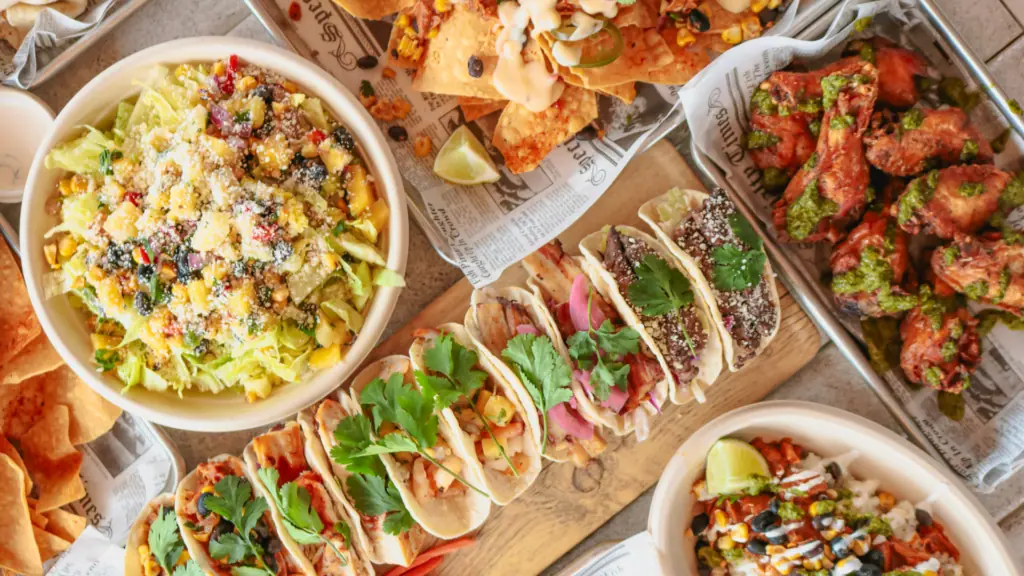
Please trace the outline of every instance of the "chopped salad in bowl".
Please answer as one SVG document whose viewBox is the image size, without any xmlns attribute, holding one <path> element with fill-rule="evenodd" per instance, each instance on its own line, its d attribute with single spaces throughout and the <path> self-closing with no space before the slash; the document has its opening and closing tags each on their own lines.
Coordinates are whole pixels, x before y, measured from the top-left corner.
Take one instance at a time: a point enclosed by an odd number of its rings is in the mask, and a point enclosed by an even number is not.
<svg viewBox="0 0 1024 576">
<path fill-rule="evenodd" d="M 301 381 L 311 373 L 338 364 L 361 333 L 368 309 L 381 286 L 404 286 L 402 276 L 387 267 L 390 207 L 354 134 L 335 119 L 323 103 L 286 77 L 233 56 L 214 62 L 155 67 L 136 95 L 119 103 L 112 121 L 98 127 L 86 126 L 81 136 L 50 149 L 44 166 L 64 171 L 46 208 L 59 222 L 45 234 L 44 255 L 50 269 L 41 282 L 46 299 L 66 295 L 87 317 L 97 370 L 115 375 L 125 387 L 172 393 L 239 391 L 250 403 L 268 397 L 277 386 Z"/>
</svg>

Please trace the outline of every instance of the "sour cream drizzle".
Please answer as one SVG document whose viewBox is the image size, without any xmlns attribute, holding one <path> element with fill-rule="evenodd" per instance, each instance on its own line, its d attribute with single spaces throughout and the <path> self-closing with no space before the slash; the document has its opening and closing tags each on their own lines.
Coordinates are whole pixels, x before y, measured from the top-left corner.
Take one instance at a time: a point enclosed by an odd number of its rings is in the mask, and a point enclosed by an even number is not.
<svg viewBox="0 0 1024 576">
<path fill-rule="evenodd" d="M 558 76 L 549 72 L 543 58 L 528 63 L 524 61 L 522 53 L 527 41 L 526 29 L 532 21 L 534 33 L 555 30 L 561 26 L 561 17 L 555 9 L 556 0 L 522 0 L 522 4 L 512 1 L 503 2 L 499 6 L 498 13 L 503 28 L 498 37 L 496 48 L 499 58 L 492 80 L 493 87 L 508 100 L 522 105 L 532 112 L 540 112 L 546 110 L 560 98 L 565 87 Z"/>
</svg>

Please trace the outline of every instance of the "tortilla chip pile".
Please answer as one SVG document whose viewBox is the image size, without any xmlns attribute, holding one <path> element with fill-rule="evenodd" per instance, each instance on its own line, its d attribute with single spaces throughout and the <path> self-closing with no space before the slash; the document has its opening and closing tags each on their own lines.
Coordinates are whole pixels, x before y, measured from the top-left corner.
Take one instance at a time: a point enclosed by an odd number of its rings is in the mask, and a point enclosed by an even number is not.
<svg viewBox="0 0 1024 576">
<path fill-rule="evenodd" d="M 33 312 L 16 260 L 4 242 L 0 241 L 0 294 L 4 294 L 4 308 L 0 318 L 0 573 L 42 574 L 42 563 L 67 549 L 86 527 L 87 519 L 60 508 L 86 495 L 79 473 L 83 456 L 74 446 L 89 442 L 109 430 L 120 414 L 120 409 L 104 400 L 83 382 L 64 364 L 43 333 Z"/>
<path fill-rule="evenodd" d="M 534 170 L 553 149 L 598 118 L 597 95 L 602 94 L 630 104 L 637 96 L 636 82 L 676 85 L 685 83 L 710 62 L 712 54 L 723 52 L 737 42 L 761 35 L 759 15 L 749 8 L 739 13 L 729 12 L 714 0 L 698 3 L 640 0 L 622 4 L 607 25 L 621 32 L 622 47 L 613 61 L 603 65 L 564 67 L 554 57 L 556 38 L 551 32 L 533 33 L 522 52 L 525 62 L 541 61 L 566 84 L 560 100 L 547 110 L 537 113 L 505 100 L 492 83 L 499 60 L 496 43 L 503 28 L 496 9 L 499 3 L 480 0 L 461 2 L 425 0 L 401 0 L 381 3 L 376 0 L 334 0 L 355 16 L 380 19 L 389 10 L 398 11 L 388 48 L 391 65 L 414 70 L 413 88 L 418 91 L 457 96 L 467 122 L 498 110 L 503 111 L 493 134 L 493 144 L 504 156 L 507 168 L 515 174 Z M 572 44 L 581 46 L 583 62 L 591 61 L 617 44 L 611 34 L 595 34 Z M 580 0 L 561 0 L 556 6 L 565 23 L 583 7 Z M 697 10 L 705 21 L 699 30 L 686 23 L 689 12 Z M 776 8 L 781 2 L 758 3 Z M 470 60 L 480 68 L 471 71 Z"/>
</svg>

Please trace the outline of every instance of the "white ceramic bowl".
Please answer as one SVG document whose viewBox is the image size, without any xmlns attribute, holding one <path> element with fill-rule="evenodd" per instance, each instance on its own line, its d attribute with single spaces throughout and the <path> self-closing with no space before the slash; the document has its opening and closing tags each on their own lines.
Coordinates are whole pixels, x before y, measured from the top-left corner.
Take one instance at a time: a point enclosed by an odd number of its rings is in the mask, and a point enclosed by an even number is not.
<svg viewBox="0 0 1024 576">
<path fill-rule="evenodd" d="M 243 60 L 276 72 L 300 85 L 306 92 L 321 99 L 339 121 L 349 128 L 362 148 L 376 181 L 390 208 L 387 255 L 387 267 L 398 272 L 405 272 L 408 244 L 408 224 L 405 194 L 395 161 L 378 126 L 354 96 L 327 72 L 297 55 L 268 44 L 226 37 L 206 37 L 177 40 L 148 48 L 113 65 L 84 86 L 59 114 L 53 129 L 36 154 L 27 183 L 20 224 L 22 257 L 25 279 L 33 306 L 50 341 L 74 372 L 108 400 L 145 419 L 174 428 L 209 432 L 247 429 L 264 425 L 288 416 L 323 397 L 349 377 L 376 344 L 393 311 L 401 289 L 390 287 L 380 288 L 369 309 L 362 332 L 342 362 L 303 381 L 276 388 L 269 398 L 250 404 L 239 394 L 186 394 L 181 400 L 175 394 L 150 392 L 137 387 L 124 394 L 116 377 L 97 373 L 84 316 L 72 309 L 66 297 L 44 299 L 42 276 L 49 270 L 43 254 L 44 234 L 58 219 L 46 214 L 45 206 L 62 172 L 44 168 L 46 151 L 80 133 L 82 125 L 97 123 L 111 117 L 119 101 L 138 92 L 132 81 L 142 79 L 154 66 L 196 62 L 210 62 L 236 54 Z"/>
<path fill-rule="evenodd" d="M 847 470 L 858 479 L 879 479 L 882 488 L 915 504 L 937 494 L 932 506 L 935 518 L 942 523 L 952 542 L 958 546 L 967 575 L 1021 576 L 1007 542 L 997 525 L 958 477 L 902 438 L 881 426 L 842 410 L 808 402 L 781 401 L 760 403 L 732 411 L 703 426 L 686 441 L 667 465 L 653 496 L 648 528 L 657 547 L 665 574 L 679 575 L 698 574 L 694 550 L 695 538 L 683 536 L 692 519 L 695 502 L 690 490 L 694 482 L 704 474 L 705 455 L 716 440 L 725 436 L 750 440 L 758 435 L 771 440 L 790 436 L 793 441 L 822 456 L 833 456 L 856 449 L 861 454 Z"/>
</svg>

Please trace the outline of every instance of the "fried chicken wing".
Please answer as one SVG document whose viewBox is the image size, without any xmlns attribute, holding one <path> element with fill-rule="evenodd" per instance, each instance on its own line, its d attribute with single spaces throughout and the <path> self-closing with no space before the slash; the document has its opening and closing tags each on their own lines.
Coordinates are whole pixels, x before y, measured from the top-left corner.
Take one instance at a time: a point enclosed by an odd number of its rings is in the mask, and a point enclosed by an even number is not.
<svg viewBox="0 0 1024 576">
<path fill-rule="evenodd" d="M 935 162 L 946 165 L 964 162 L 987 164 L 993 161 L 994 154 L 990 144 L 969 121 L 966 114 L 958 108 L 945 108 L 940 110 L 924 109 L 915 109 L 905 112 L 898 120 L 891 114 L 876 114 L 872 124 L 872 131 L 865 136 L 866 154 L 868 161 L 877 168 L 889 174 L 900 176 L 910 176 L 924 171 Z"/>
<path fill-rule="evenodd" d="M 768 135 L 762 141 L 768 144 L 763 147 L 751 147 L 748 139 L 748 147 L 753 163 L 761 169 L 772 168 L 780 170 L 788 175 L 792 175 L 808 160 L 815 149 L 816 141 L 809 124 L 817 118 L 810 114 L 798 112 L 784 116 L 777 114 L 763 114 L 755 112 L 751 120 L 752 132 Z"/>
<path fill-rule="evenodd" d="M 980 338 L 976 329 L 978 321 L 966 308 L 957 304 L 955 298 L 940 298 L 933 293 L 929 286 L 925 285 L 920 290 L 919 303 L 901 322 L 900 333 L 903 341 L 900 357 L 900 364 L 908 380 L 915 383 L 926 384 L 939 390 L 954 393 L 961 393 L 970 383 L 970 376 L 980 363 Z"/>
<path fill-rule="evenodd" d="M 868 212 L 861 223 L 833 250 L 830 260 L 830 266 L 833 274 L 832 289 L 837 302 L 844 311 L 861 316 L 878 317 L 896 315 L 913 307 L 917 301 L 913 293 L 915 281 L 913 270 L 910 266 L 907 245 L 907 236 L 884 211 L 878 212 Z"/>
<path fill-rule="evenodd" d="M 997 233 L 984 238 L 969 236 L 956 240 L 946 247 L 935 251 L 931 260 L 932 269 L 938 278 L 969 298 L 998 306 L 1017 315 L 1024 313 L 1024 244 L 1008 242 Z"/>
<path fill-rule="evenodd" d="M 879 70 L 879 101 L 896 108 L 908 108 L 917 103 L 920 98 L 920 94 L 915 77 L 925 75 L 927 66 L 923 58 L 913 51 L 898 46 L 883 37 L 874 37 L 869 41 L 865 41 L 858 50 L 863 57 L 869 57 Z M 869 50 L 863 47 L 870 46 Z"/>
<path fill-rule="evenodd" d="M 822 100 L 825 111 L 815 152 L 804 166 L 799 170 L 774 208 L 773 219 L 777 229 L 786 233 L 780 235 L 783 240 L 807 241 L 838 240 L 848 223 L 858 218 L 867 202 L 867 190 L 870 183 L 868 168 L 861 139 L 870 122 L 871 114 L 877 95 L 877 70 L 870 63 L 858 60 L 857 72 L 850 74 L 836 73 L 821 78 Z"/>
<path fill-rule="evenodd" d="M 820 69 L 806 72 L 779 71 L 772 74 L 766 81 L 761 84 L 760 88 L 767 91 L 776 104 L 792 109 L 797 109 L 800 104 L 823 98 L 822 79 L 832 75 L 848 76 L 861 72 L 865 61 L 856 56 L 842 59 Z"/>
<path fill-rule="evenodd" d="M 946 239 L 974 233 L 981 229 L 999 206 L 999 198 L 1013 176 L 991 165 L 961 165 L 933 171 L 912 181 L 892 208 L 892 212 L 901 228 L 912 234 L 927 233 Z"/>
</svg>

